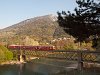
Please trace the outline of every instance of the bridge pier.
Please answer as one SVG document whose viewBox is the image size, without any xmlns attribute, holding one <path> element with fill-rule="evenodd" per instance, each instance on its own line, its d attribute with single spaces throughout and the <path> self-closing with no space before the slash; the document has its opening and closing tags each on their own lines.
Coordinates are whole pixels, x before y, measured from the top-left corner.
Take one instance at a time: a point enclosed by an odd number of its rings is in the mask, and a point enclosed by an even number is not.
<svg viewBox="0 0 100 75">
<path fill-rule="evenodd" d="M 24 62 L 22 55 L 19 56 L 19 61 L 22 62 Z"/>
<path fill-rule="evenodd" d="M 83 63 L 82 52 L 78 53 L 78 70 L 83 70 Z"/>
<path fill-rule="evenodd" d="M 26 56 L 24 55 L 18 55 L 18 59 L 20 62 L 24 62 L 26 60 Z"/>
<path fill-rule="evenodd" d="M 19 61 L 22 62 L 24 62 L 26 59 L 25 54 L 25 50 L 22 50 L 20 49 Z M 24 55 L 23 56 L 23 54 L 24 54 Z"/>
</svg>

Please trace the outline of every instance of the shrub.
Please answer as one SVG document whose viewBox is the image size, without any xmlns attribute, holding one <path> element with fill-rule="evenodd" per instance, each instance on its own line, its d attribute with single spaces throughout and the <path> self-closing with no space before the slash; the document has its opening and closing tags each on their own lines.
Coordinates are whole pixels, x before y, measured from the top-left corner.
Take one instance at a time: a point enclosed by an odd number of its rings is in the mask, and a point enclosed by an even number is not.
<svg viewBox="0 0 100 75">
<path fill-rule="evenodd" d="M 12 60 L 13 58 L 13 53 L 10 51 L 4 46 L 0 45 L 0 61 Z"/>
</svg>

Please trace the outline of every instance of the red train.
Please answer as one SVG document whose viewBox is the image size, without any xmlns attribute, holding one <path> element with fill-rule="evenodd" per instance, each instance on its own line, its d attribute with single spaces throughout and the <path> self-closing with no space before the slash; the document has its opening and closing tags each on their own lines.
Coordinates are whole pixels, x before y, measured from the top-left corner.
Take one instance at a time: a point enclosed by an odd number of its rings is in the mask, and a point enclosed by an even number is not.
<svg viewBox="0 0 100 75">
<path fill-rule="evenodd" d="M 39 50 L 46 51 L 51 50 L 55 50 L 54 46 L 29 46 L 17 45 L 9 45 L 8 47 L 9 49 L 22 50 Z"/>
</svg>

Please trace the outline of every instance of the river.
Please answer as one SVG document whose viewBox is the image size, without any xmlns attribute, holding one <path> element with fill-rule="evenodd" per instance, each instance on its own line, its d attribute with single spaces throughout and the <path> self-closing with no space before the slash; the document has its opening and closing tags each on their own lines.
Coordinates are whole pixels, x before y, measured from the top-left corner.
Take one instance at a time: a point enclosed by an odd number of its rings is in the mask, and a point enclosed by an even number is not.
<svg viewBox="0 0 100 75">
<path fill-rule="evenodd" d="M 89 72 L 81 71 L 81 72 L 76 69 L 77 65 L 77 62 L 68 62 L 64 60 L 59 60 L 45 59 L 40 59 L 36 60 L 33 60 L 30 62 L 22 64 L 10 65 L 6 65 L 0 66 L 0 75 L 96 75 L 100 75 L 100 73 L 98 74 L 99 73 L 96 74 L 94 70 L 94 72 Z"/>
</svg>

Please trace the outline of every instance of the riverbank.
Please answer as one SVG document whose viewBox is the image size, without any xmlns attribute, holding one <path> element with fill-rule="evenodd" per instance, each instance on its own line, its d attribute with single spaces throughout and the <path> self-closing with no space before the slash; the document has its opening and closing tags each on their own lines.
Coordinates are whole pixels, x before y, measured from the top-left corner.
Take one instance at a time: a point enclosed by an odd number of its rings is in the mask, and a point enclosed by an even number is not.
<svg viewBox="0 0 100 75">
<path fill-rule="evenodd" d="M 6 61 L 2 62 L 4 61 L 0 62 L 0 65 L 9 65 L 18 64 L 22 64 L 28 62 L 30 62 L 32 60 L 40 59 L 37 57 L 31 57 L 29 60 L 28 58 L 26 62 L 22 60 L 21 61 L 15 60 Z"/>
<path fill-rule="evenodd" d="M 20 64 L 25 63 L 27 62 L 23 62 L 12 60 L 11 61 L 1 62 L 0 65 L 9 65 Z"/>
</svg>

